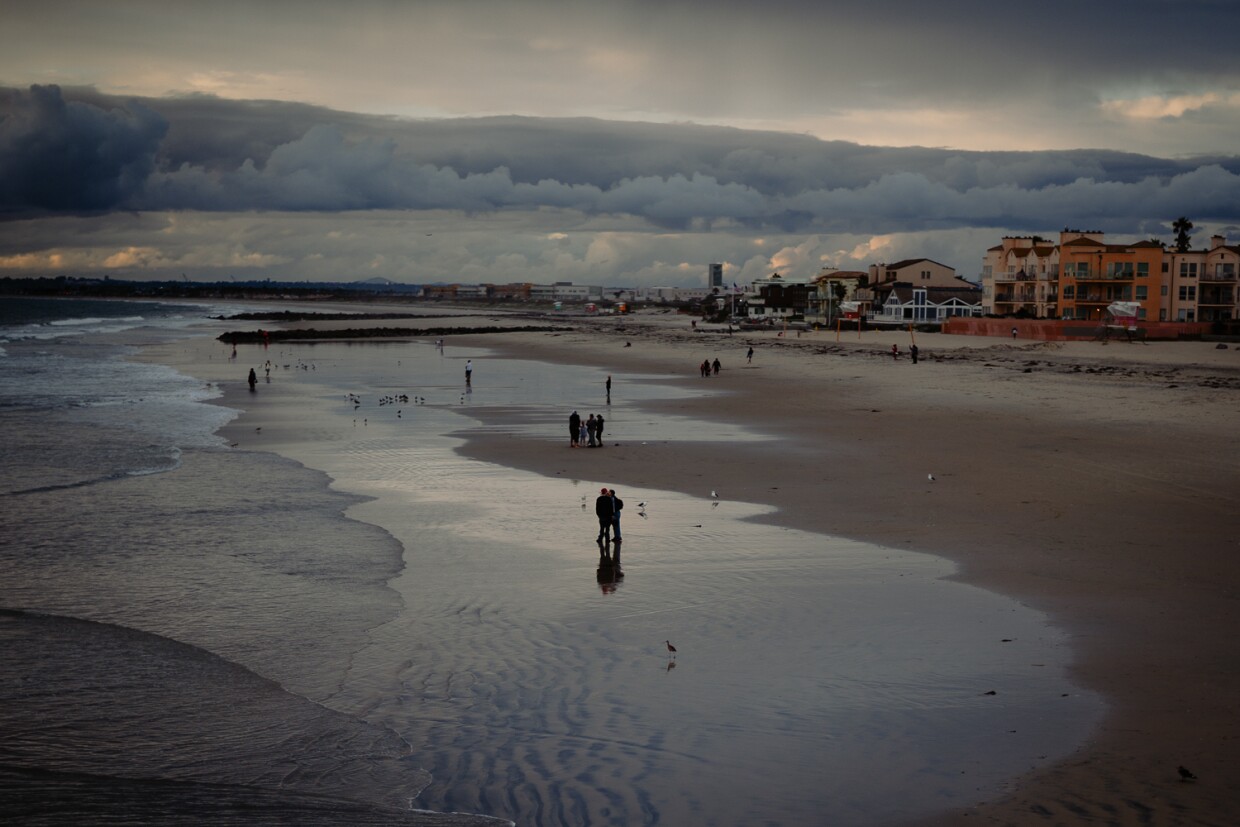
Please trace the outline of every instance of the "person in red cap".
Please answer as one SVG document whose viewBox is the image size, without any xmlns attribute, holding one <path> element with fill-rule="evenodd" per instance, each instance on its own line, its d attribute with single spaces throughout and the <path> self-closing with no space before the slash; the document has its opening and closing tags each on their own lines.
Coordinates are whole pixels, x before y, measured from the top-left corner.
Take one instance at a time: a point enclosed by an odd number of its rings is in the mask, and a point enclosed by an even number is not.
<svg viewBox="0 0 1240 827">
<path fill-rule="evenodd" d="M 596 515 L 599 521 L 600 530 L 597 540 L 598 544 L 611 544 L 611 532 L 614 514 L 614 506 L 613 499 L 608 489 L 604 487 L 596 500 Z"/>
</svg>

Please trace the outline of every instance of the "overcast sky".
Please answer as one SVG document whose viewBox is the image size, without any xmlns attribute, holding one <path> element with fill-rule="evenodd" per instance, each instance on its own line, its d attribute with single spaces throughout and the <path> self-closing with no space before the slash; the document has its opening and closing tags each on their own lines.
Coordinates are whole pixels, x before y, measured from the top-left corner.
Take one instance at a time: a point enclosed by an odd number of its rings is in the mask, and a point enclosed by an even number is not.
<svg viewBox="0 0 1240 827">
<path fill-rule="evenodd" d="M 1053 234 L 1065 226 L 1104 230 L 1118 241 L 1169 235 L 1170 221 L 1187 214 L 1199 230 L 1240 236 L 1240 64 L 1224 33 L 1240 30 L 1240 3 L 1233 0 L 1094 0 L 1090 2 L 761 2 L 451 0 L 447 2 L 83 2 L 0 0 L 0 275 L 311 279 L 492 282 L 569 280 L 593 284 L 702 284 L 708 261 L 725 261 L 729 280 L 742 281 L 777 270 L 793 276 L 924 255 L 976 279 L 983 251 L 1006 234 Z"/>
</svg>

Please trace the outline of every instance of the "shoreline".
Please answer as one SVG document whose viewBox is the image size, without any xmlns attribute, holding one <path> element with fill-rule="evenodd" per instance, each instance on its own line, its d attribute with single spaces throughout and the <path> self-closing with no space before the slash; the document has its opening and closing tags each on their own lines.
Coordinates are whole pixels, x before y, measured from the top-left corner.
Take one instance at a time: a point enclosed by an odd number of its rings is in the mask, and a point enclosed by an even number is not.
<svg viewBox="0 0 1240 827">
<path fill-rule="evenodd" d="M 623 440 L 591 453 L 548 450 L 546 443 L 467 432 L 463 455 L 550 475 L 583 467 L 622 486 L 658 487 L 703 496 L 716 487 L 724 497 L 777 507 L 768 522 L 942 556 L 959 566 L 955 579 L 1004 594 L 1045 613 L 1069 634 L 1074 650 L 1073 680 L 1107 699 L 1110 712 L 1077 753 L 1016 780 L 1008 796 L 917 823 L 1037 824 L 1095 819 L 1109 823 L 1229 823 L 1240 797 L 1223 782 L 1238 759 L 1236 643 L 1201 634 L 1200 629 L 1233 628 L 1240 618 L 1234 598 L 1240 577 L 1235 536 L 1239 457 L 1229 431 L 1238 398 L 1240 354 L 1205 343 L 1034 345 L 918 334 L 922 364 L 892 360 L 887 349 L 908 334 L 877 334 L 852 347 L 816 340 L 636 329 L 630 321 L 625 329 L 528 336 L 493 336 L 471 341 L 509 356 L 592 365 L 616 372 L 656 372 L 692 388 L 696 382 L 726 395 L 654 404 L 653 410 L 734 421 L 780 438 L 771 442 L 723 446 L 695 443 L 660 445 L 657 456 Z M 722 375 L 702 380 L 689 372 L 703 354 L 713 357 L 727 347 Z M 1180 764 L 1213 782 L 1181 783 Z M 759 350 L 751 366 L 742 362 L 750 341 Z"/>
</svg>

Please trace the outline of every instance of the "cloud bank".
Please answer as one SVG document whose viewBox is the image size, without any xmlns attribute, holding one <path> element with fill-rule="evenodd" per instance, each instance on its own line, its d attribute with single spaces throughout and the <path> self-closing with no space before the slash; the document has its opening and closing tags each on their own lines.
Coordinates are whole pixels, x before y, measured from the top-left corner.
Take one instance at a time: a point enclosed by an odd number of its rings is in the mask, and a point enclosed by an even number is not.
<svg viewBox="0 0 1240 827">
<path fill-rule="evenodd" d="M 613 282 L 633 278 L 701 280 L 697 268 L 726 250 L 735 275 L 779 264 L 778 252 L 811 272 L 823 263 L 860 265 L 859 250 L 874 251 L 874 238 L 918 238 L 925 249 L 939 233 L 956 239 L 936 246 L 964 261 L 945 261 L 969 274 L 985 247 L 964 254 L 962 244 L 1008 232 L 1047 233 L 1069 224 L 1142 237 L 1162 233 L 1177 215 L 1190 215 L 1198 226 L 1226 228 L 1240 222 L 1240 155 L 1171 159 L 1111 151 L 975 152 L 914 147 L 871 147 L 798 135 L 696 125 L 508 117 L 420 120 L 368 116 L 291 103 L 222 100 L 208 97 L 121 99 L 92 90 L 34 86 L 28 89 L 0 89 L 0 217 L 0 268 L 21 271 L 48 249 L 32 230 L 38 222 L 73 221 L 116 227 L 106 216 L 161 215 L 204 226 L 238 214 L 259 214 L 273 236 L 224 252 L 225 240 L 216 240 L 212 267 L 261 269 L 287 278 L 313 254 L 270 249 L 281 234 L 273 225 L 319 224 L 325 215 L 374 231 L 373 215 L 398 216 L 406 227 L 450 224 L 458 235 L 468 223 L 506 235 L 509 250 L 495 234 L 492 249 L 450 257 L 433 242 L 378 260 L 384 241 L 351 266 L 362 271 L 383 260 L 393 277 L 425 279 L 429 270 L 450 281 L 465 273 L 507 272 L 564 274 Z M 149 239 L 128 239 L 101 260 L 152 274 L 192 263 Z M 585 247 L 549 256 L 551 234 L 571 232 L 606 240 L 620 252 L 605 260 Z M 645 259 L 620 238 L 642 238 L 667 259 Z M 413 271 L 394 262 L 424 257 Z M 680 255 L 661 240 L 679 238 Z"/>
</svg>

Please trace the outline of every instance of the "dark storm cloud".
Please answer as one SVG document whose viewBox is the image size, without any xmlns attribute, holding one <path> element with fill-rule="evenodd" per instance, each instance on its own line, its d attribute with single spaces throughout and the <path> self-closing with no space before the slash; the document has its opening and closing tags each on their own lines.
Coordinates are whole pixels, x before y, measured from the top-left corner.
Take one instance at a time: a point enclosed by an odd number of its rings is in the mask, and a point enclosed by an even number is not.
<svg viewBox="0 0 1240 827">
<path fill-rule="evenodd" d="M 1240 156 L 1178 161 L 1110 151 L 968 152 L 926 148 L 878 148 L 801 136 L 715 127 L 513 117 L 411 121 L 344 113 L 296 104 L 191 98 L 123 102 L 86 90 L 34 87 L 28 92 L 5 91 L 0 126 L 0 201 L 7 212 L 117 210 L 285 211 L 456 210 L 471 213 L 558 208 L 594 215 L 633 215 L 663 228 L 710 227 L 719 222 L 794 232 L 888 232 L 975 227 L 1041 230 L 1084 219 L 1114 232 L 1131 231 L 1182 213 L 1213 221 L 1240 221 Z"/>
<path fill-rule="evenodd" d="M 154 169 L 156 153 L 168 126 L 162 117 L 139 103 L 107 108 L 82 102 L 64 100 L 58 87 L 32 86 L 27 92 L 0 89 L 0 212 L 101 210 L 119 207 L 141 190 Z"/>
</svg>

